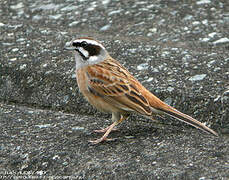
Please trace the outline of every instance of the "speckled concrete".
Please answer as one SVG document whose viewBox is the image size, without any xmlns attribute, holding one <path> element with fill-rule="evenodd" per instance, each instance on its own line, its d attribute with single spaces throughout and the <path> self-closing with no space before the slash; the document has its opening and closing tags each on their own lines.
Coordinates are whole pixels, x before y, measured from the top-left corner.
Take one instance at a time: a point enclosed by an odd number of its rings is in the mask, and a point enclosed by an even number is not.
<svg viewBox="0 0 229 180">
<path fill-rule="evenodd" d="M 229 41 L 229 1 L 202 0 L 185 2 L 176 0 L 170 1 L 135 1 L 131 0 L 119 1 L 107 0 L 95 1 L 85 0 L 69 1 L 1 0 L 0 5 L 0 127 L 2 133 L 0 151 L 1 155 L 0 164 L 0 175 L 17 175 L 28 173 L 41 177 L 62 176 L 69 176 L 79 179 L 98 179 L 102 177 L 109 179 L 164 179 L 229 179 L 229 109 L 229 53 L 228 49 Z M 110 125 L 109 115 L 98 112 L 87 103 L 78 91 L 74 73 L 74 60 L 72 54 L 63 50 L 64 45 L 75 38 L 81 36 L 91 36 L 103 42 L 112 56 L 117 59 L 132 72 L 135 76 L 147 88 L 169 104 L 205 123 L 221 134 L 220 138 L 215 138 L 167 117 L 163 119 L 158 118 L 163 124 L 155 123 L 135 115 L 121 125 L 120 131 L 111 135 L 118 139 L 114 142 L 106 143 L 96 146 L 90 146 L 87 141 L 99 136 L 92 133 L 93 129 Z"/>
</svg>

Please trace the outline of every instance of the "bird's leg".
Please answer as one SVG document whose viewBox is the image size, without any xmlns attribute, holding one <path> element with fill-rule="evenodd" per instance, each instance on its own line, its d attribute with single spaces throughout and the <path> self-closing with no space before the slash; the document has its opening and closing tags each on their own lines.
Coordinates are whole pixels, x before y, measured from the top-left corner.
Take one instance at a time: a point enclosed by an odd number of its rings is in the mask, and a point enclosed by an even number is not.
<svg viewBox="0 0 229 180">
<path fill-rule="evenodd" d="M 108 139 L 107 137 L 111 131 L 114 127 L 115 126 L 119 123 L 116 121 L 114 123 L 110 125 L 105 134 L 100 138 L 96 140 L 90 141 L 91 143 L 96 144 L 97 144 L 103 141 L 107 140 L 111 140 L 113 139 Z"/>
<path fill-rule="evenodd" d="M 112 125 L 109 126 L 103 129 L 95 130 L 94 131 L 94 132 L 99 133 L 105 133 Z M 116 128 L 114 128 L 110 131 L 117 131 L 119 129 Z"/>
<path fill-rule="evenodd" d="M 100 138 L 96 140 L 92 141 L 90 141 L 91 143 L 96 144 L 97 144 L 103 141 L 110 141 L 113 139 L 108 139 L 107 137 L 112 130 L 116 125 L 120 123 L 128 117 L 128 115 L 121 115 L 117 114 L 119 115 L 117 116 L 121 119 L 117 120 L 108 127 L 104 135 Z M 116 119 L 117 117 L 115 114 L 112 114 L 112 119 Z"/>
</svg>

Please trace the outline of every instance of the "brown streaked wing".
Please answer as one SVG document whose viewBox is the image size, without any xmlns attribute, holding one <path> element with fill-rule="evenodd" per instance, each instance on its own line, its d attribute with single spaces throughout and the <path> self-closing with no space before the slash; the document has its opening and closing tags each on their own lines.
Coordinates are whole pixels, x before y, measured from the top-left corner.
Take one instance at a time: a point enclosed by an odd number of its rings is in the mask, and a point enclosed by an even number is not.
<svg viewBox="0 0 229 180">
<path fill-rule="evenodd" d="M 113 60 L 105 61 L 101 63 L 90 66 L 87 67 L 87 75 L 89 79 L 89 85 L 92 92 L 100 94 L 104 99 L 106 101 L 112 104 L 117 107 L 122 109 L 126 111 L 135 111 L 141 114 L 146 115 L 152 115 L 152 111 L 149 104 L 148 100 L 140 93 L 134 84 L 139 84 L 139 82 L 121 65 L 117 62 Z"/>
</svg>

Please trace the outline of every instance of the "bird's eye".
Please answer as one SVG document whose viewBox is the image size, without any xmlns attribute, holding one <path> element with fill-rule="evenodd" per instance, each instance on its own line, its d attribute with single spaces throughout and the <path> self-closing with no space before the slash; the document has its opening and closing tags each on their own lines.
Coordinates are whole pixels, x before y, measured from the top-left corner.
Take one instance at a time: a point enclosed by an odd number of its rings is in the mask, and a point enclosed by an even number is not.
<svg viewBox="0 0 229 180">
<path fill-rule="evenodd" d="M 82 47 L 87 47 L 88 43 L 85 41 L 84 40 L 81 44 Z"/>
</svg>

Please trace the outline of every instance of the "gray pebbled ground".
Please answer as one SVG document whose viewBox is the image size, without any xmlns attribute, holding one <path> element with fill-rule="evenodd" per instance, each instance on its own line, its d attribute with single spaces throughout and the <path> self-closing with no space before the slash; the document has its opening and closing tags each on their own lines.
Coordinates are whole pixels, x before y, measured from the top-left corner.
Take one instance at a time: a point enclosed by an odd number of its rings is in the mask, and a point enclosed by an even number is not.
<svg viewBox="0 0 229 180">
<path fill-rule="evenodd" d="M 112 133 L 111 137 L 116 139 L 116 141 L 104 143 L 97 145 L 92 145 L 87 141 L 100 137 L 92 131 L 109 123 L 106 119 L 96 116 L 87 116 L 30 108 L 22 106 L 0 104 L 0 110 L 1 114 L 0 118 L 2 135 L 0 139 L 1 143 L 0 149 L 1 153 L 0 169 L 2 174 L 13 173 L 13 176 L 44 178 L 56 177 L 68 177 L 74 179 L 145 179 L 228 179 L 229 157 L 229 153 L 228 148 L 229 140 L 227 136 L 223 136 L 216 138 L 192 128 L 167 125 L 155 125 L 149 120 L 141 119 L 133 123 L 132 119 L 125 121 L 120 127 L 119 132 Z"/>
<path fill-rule="evenodd" d="M 52 1 L 19 0 L 15 1 L 3 0 L 0 3 L 0 126 L 2 132 L 0 150 L 0 175 L 7 176 L 32 175 L 47 178 L 53 176 L 68 176 L 79 179 L 98 179 L 102 177 L 109 179 L 201 179 L 229 179 L 229 155 L 228 144 L 229 122 L 229 55 L 228 51 L 229 43 L 229 2 L 225 0 L 171 1 L 119 1 L 107 0 L 95 1 L 85 0 Z M 139 81 L 152 92 L 169 104 L 186 113 L 191 115 L 217 131 L 221 136 L 216 138 L 169 118 L 159 119 L 162 123 L 154 123 L 141 117 L 134 115 L 120 126 L 120 131 L 112 134 L 118 140 L 96 146 L 89 145 L 88 140 L 100 137 L 91 131 L 110 124 L 109 115 L 98 112 L 87 103 L 78 91 L 74 73 L 74 59 L 71 53 L 63 51 L 64 44 L 79 36 L 91 36 L 103 42 L 112 56 L 117 59 L 132 72 Z"/>
</svg>

